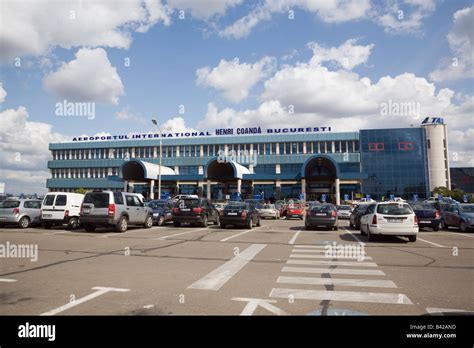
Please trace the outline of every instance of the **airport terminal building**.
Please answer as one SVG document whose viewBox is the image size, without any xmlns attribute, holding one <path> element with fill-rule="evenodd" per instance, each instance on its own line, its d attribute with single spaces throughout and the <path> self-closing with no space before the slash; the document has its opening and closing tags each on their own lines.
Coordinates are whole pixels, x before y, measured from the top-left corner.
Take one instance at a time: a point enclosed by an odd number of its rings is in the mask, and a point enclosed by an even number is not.
<svg viewBox="0 0 474 348">
<path fill-rule="evenodd" d="M 412 199 L 414 194 L 420 198 L 429 197 L 432 189 L 437 186 L 450 186 L 447 129 L 442 119 L 428 117 L 420 127 L 392 129 L 370 129 L 357 132 L 332 132 L 330 127 L 260 129 L 260 128 L 217 129 L 213 132 L 149 134 L 140 134 L 83 138 L 74 138 L 72 142 L 50 144 L 51 160 L 47 163 L 52 177 L 46 181 L 49 191 L 73 191 L 80 188 L 89 189 L 125 190 L 141 193 L 148 198 L 158 198 L 158 179 L 161 171 L 161 190 L 172 196 L 176 194 L 198 194 L 218 200 L 228 198 L 237 192 L 244 198 L 261 197 L 269 201 L 286 198 L 299 198 L 307 200 L 320 200 L 324 194 L 325 200 L 337 203 L 346 199 L 354 199 L 369 195 L 376 200 L 392 195 Z M 160 137 L 162 142 L 162 150 L 160 154 Z"/>
</svg>

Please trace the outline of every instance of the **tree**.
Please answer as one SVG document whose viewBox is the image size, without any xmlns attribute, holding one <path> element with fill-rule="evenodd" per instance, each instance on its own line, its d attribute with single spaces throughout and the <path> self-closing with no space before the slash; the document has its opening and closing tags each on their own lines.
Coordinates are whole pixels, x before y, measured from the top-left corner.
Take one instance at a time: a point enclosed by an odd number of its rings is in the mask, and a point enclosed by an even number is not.
<svg viewBox="0 0 474 348">
<path fill-rule="evenodd" d="M 79 188 L 74 191 L 76 193 L 84 194 L 88 191 L 87 190 L 83 188 Z"/>
</svg>

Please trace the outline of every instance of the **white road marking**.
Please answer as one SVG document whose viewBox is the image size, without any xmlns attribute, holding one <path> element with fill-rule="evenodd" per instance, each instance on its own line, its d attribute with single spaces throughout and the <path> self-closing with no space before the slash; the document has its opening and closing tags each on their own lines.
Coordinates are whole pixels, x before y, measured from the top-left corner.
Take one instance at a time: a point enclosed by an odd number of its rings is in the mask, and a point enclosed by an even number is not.
<svg viewBox="0 0 474 348">
<path fill-rule="evenodd" d="M 302 249 L 294 249 L 293 248 L 292 253 L 308 253 L 312 254 L 325 253 L 328 251 L 326 250 L 314 249 L 310 250 Z M 337 250 L 335 253 L 337 254 Z M 365 254 L 366 254 L 365 250 L 364 253 Z M 358 251 L 357 251 L 358 253 L 360 252 Z M 355 245 L 354 243 L 353 245 Z"/>
<path fill-rule="evenodd" d="M 289 289 L 273 288 L 269 296 L 275 298 L 288 298 L 292 295 L 294 299 L 319 300 L 344 301 L 357 302 L 385 303 L 390 304 L 413 304 L 406 295 L 394 293 L 381 293 L 363 292 L 341 291 L 331 291 L 311 290 Z"/>
<path fill-rule="evenodd" d="M 153 304 L 149 304 L 151 305 L 146 305 L 142 307 L 145 309 L 149 309 L 154 307 L 156 305 Z"/>
<path fill-rule="evenodd" d="M 15 282 L 18 280 L 5 278 L 0 278 L 0 282 Z"/>
<path fill-rule="evenodd" d="M 294 245 L 294 248 L 301 248 L 318 249 L 324 249 L 327 247 L 324 245 Z M 329 243 L 328 245 L 330 245 Z"/>
<path fill-rule="evenodd" d="M 153 239 L 157 240 L 161 240 L 165 239 L 169 237 L 173 237 L 175 236 L 187 234 L 199 231 L 206 230 L 207 228 L 208 227 L 204 227 L 202 228 L 193 230 L 179 233 L 175 234 L 167 235 L 162 237 L 154 238 Z"/>
<path fill-rule="evenodd" d="M 360 240 L 357 236 L 350 231 L 344 227 L 343 226 L 343 230 L 350 234 L 359 244 L 364 245 L 366 244 Z"/>
<path fill-rule="evenodd" d="M 253 244 L 233 258 L 206 275 L 188 287 L 188 288 L 193 289 L 214 290 L 218 290 L 256 256 L 262 249 L 266 247 L 266 244 Z"/>
<path fill-rule="evenodd" d="M 470 238 L 474 237 L 474 235 L 469 235 L 461 233 L 454 232 L 456 233 L 446 233 L 446 235 L 452 235 L 450 236 L 455 235 L 460 235 L 468 237 L 472 237 Z"/>
<path fill-rule="evenodd" d="M 248 302 L 244 309 L 240 315 L 252 315 L 259 306 L 265 309 L 274 314 L 279 315 L 287 315 L 287 313 L 279 308 L 270 303 L 274 303 L 278 302 L 274 300 L 269 300 L 253 298 L 231 298 L 235 301 L 239 301 Z"/>
<path fill-rule="evenodd" d="M 239 236 L 253 231 L 257 229 L 256 227 L 255 229 L 253 229 L 247 230 L 232 236 L 225 238 L 221 240 L 220 241 L 220 242 L 224 242 Z"/>
<path fill-rule="evenodd" d="M 426 308 L 427 313 L 430 313 L 444 315 L 444 313 L 461 312 L 468 312 L 465 310 L 456 309 L 438 308 Z"/>
<path fill-rule="evenodd" d="M 289 260 L 288 259 L 287 264 L 311 265 L 324 265 L 333 266 L 331 265 L 338 266 L 344 266 L 365 267 L 377 267 L 377 264 L 372 262 L 361 262 L 355 261 L 357 262 L 343 261 L 324 261 L 316 260 L 318 261 L 310 260 Z"/>
<path fill-rule="evenodd" d="M 334 258 L 331 256 L 322 255 L 302 254 L 291 254 L 290 257 L 293 258 L 310 258 L 308 259 L 317 258 L 322 258 L 319 256 L 323 256 L 323 258 L 330 259 Z M 353 257 L 345 257 L 343 258 L 352 259 L 357 259 L 358 257 L 359 256 L 355 256 Z M 373 258 L 364 255 L 364 260 L 367 259 L 371 259 Z"/>
<path fill-rule="evenodd" d="M 417 239 L 425 242 L 436 246 L 439 247 L 444 248 L 444 246 L 433 242 L 428 241 L 418 237 Z"/>
<path fill-rule="evenodd" d="M 289 242 L 287 243 L 291 245 L 294 244 L 294 243 L 298 236 L 302 231 L 303 230 L 298 230 L 293 236 Z"/>
<path fill-rule="evenodd" d="M 370 287 L 393 288 L 397 288 L 396 284 L 392 281 L 388 280 L 357 279 L 326 278 L 306 277 L 293 277 L 281 276 L 277 279 L 277 283 L 301 284 L 320 285 L 332 285 L 347 286 Z"/>
<path fill-rule="evenodd" d="M 282 272 L 306 273 L 330 274 L 342 274 L 365 275 L 385 275 L 384 271 L 378 270 L 370 270 L 348 269 L 342 269 L 320 268 L 296 267 L 283 267 Z"/>
<path fill-rule="evenodd" d="M 115 288 L 107 287 L 94 287 L 93 290 L 97 290 L 97 291 L 93 293 L 78 299 L 67 304 L 57 308 L 41 314 L 43 316 L 55 315 L 56 314 L 64 311 L 68 309 L 76 306 L 80 304 L 102 295 L 108 292 L 114 291 L 119 292 L 127 292 L 130 290 L 128 289 Z"/>
</svg>

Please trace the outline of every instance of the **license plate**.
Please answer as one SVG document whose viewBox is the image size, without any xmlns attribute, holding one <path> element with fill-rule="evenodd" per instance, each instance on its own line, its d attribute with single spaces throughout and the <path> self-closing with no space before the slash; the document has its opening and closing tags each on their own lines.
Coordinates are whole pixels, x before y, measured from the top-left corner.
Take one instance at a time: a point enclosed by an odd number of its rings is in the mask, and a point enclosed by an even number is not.
<svg viewBox="0 0 474 348">
<path fill-rule="evenodd" d="M 388 219 L 388 222 L 393 223 L 402 223 L 403 220 L 401 219 Z"/>
<path fill-rule="evenodd" d="M 316 213 L 316 216 L 326 216 L 326 214 L 324 213 Z"/>
<path fill-rule="evenodd" d="M 91 208 L 83 208 L 83 213 L 85 214 L 89 214 L 91 212 Z"/>
<path fill-rule="evenodd" d="M 228 215 L 232 215 L 236 216 L 238 214 L 235 212 L 229 212 Z"/>
<path fill-rule="evenodd" d="M 4 217 L 0 217 L 0 220 L 6 220 L 8 218 Z"/>
<path fill-rule="evenodd" d="M 430 221 L 422 220 L 424 221 L 419 221 L 419 223 L 431 223 L 431 221 Z"/>
<path fill-rule="evenodd" d="M 52 214 L 43 214 L 43 217 L 52 217 Z"/>
<path fill-rule="evenodd" d="M 167 212 L 166 215 L 172 215 L 172 213 L 171 212 Z"/>
<path fill-rule="evenodd" d="M 179 210 L 183 211 L 190 211 L 190 209 L 188 208 L 183 208 Z"/>
</svg>

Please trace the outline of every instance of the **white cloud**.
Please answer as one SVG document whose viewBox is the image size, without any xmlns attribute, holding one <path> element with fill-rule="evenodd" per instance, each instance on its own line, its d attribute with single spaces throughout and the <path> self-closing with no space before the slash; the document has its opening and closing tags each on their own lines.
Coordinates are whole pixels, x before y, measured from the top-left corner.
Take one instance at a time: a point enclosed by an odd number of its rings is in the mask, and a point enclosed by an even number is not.
<svg viewBox="0 0 474 348">
<path fill-rule="evenodd" d="M 455 80 L 474 77 L 474 68 L 473 64 L 474 50 L 473 46 L 474 42 L 474 5 L 455 12 L 453 16 L 454 22 L 453 26 L 447 37 L 450 48 L 452 54 L 452 58 L 445 58 L 439 68 L 430 73 L 430 78 L 435 81 Z"/>
<path fill-rule="evenodd" d="M 2 163 L 0 170 L 0 175 L 1 181 L 6 183 L 6 191 L 15 194 L 23 193 L 46 192 L 46 179 L 50 176 L 47 167 L 47 162 L 50 158 L 49 143 L 65 141 L 67 138 L 59 133 L 53 132 L 51 125 L 39 122 L 33 122 L 28 120 L 29 116 L 25 107 L 21 106 L 16 109 L 6 109 L 0 113 L 0 163 Z"/>
<path fill-rule="evenodd" d="M 160 128 L 164 133 L 171 132 L 173 133 L 178 132 L 178 133 L 183 132 L 191 132 L 195 131 L 193 128 L 186 126 L 184 118 L 180 117 L 175 117 L 173 118 L 168 120 L 161 124 Z"/>
<path fill-rule="evenodd" d="M 62 47 L 67 49 L 79 46 L 129 48 L 132 39 L 130 34 L 135 31 L 144 32 L 158 22 L 162 22 L 166 25 L 170 25 L 169 9 L 158 0 L 131 0 L 123 1 L 89 0 L 51 1 L 44 0 L 30 1 L 18 0 L 16 1 L 2 1 L 2 29 L 0 33 L 0 61 L 9 62 L 15 57 L 43 55 L 56 46 Z"/>
<path fill-rule="evenodd" d="M 146 118 L 141 115 L 140 113 L 136 113 L 132 112 L 128 106 L 123 108 L 115 114 L 115 118 L 118 120 L 125 121 L 129 121 L 138 122 L 144 124 L 147 122 Z"/>
<path fill-rule="evenodd" d="M 121 80 L 114 67 L 112 67 L 105 50 L 101 48 L 93 49 L 82 48 L 76 54 L 76 59 L 64 64 L 56 71 L 46 76 L 43 80 L 43 84 L 45 89 L 56 94 L 62 99 L 67 99 L 68 101 L 87 102 L 95 102 L 112 104 L 116 105 L 120 96 L 124 94 L 124 88 Z"/>
<path fill-rule="evenodd" d="M 360 19 L 366 17 L 371 6 L 369 0 L 343 0 L 323 1 L 301 0 L 266 0 L 263 4 L 256 7 L 248 14 L 225 28 L 219 32 L 220 36 L 239 39 L 247 36 L 251 31 L 259 22 L 270 20 L 274 13 L 288 13 L 289 10 L 301 9 L 315 14 L 323 21 L 329 23 L 337 23 Z"/>
<path fill-rule="evenodd" d="M 357 39 L 349 39 L 338 47 L 325 48 L 315 42 L 311 42 L 307 45 L 313 50 L 313 56 L 310 62 L 312 64 L 318 65 L 323 62 L 330 61 L 334 61 L 336 62 L 345 69 L 352 70 L 354 67 L 367 62 L 374 44 L 371 44 L 366 46 L 356 45 Z"/>
<path fill-rule="evenodd" d="M 242 63 L 235 61 L 231 61 L 221 60 L 217 67 L 212 68 L 208 67 L 201 68 L 196 71 L 197 79 L 197 84 L 200 85 L 214 88 L 223 93 L 224 97 L 231 102 L 238 103 L 247 97 L 251 88 L 270 73 L 274 68 L 275 60 L 269 57 L 265 57 L 260 60 L 252 64 L 248 63 Z"/>
<path fill-rule="evenodd" d="M 0 83 L 0 103 L 3 103 L 7 94 L 7 93 L 4 89 L 2 83 Z"/>
<path fill-rule="evenodd" d="M 228 8 L 233 7 L 242 3 L 242 0 L 198 0 L 200 1 L 192 0 L 168 0 L 167 3 L 171 8 L 178 10 L 189 10 L 192 16 L 198 19 L 205 20 L 217 15 L 218 16 L 224 15 Z"/>
</svg>

